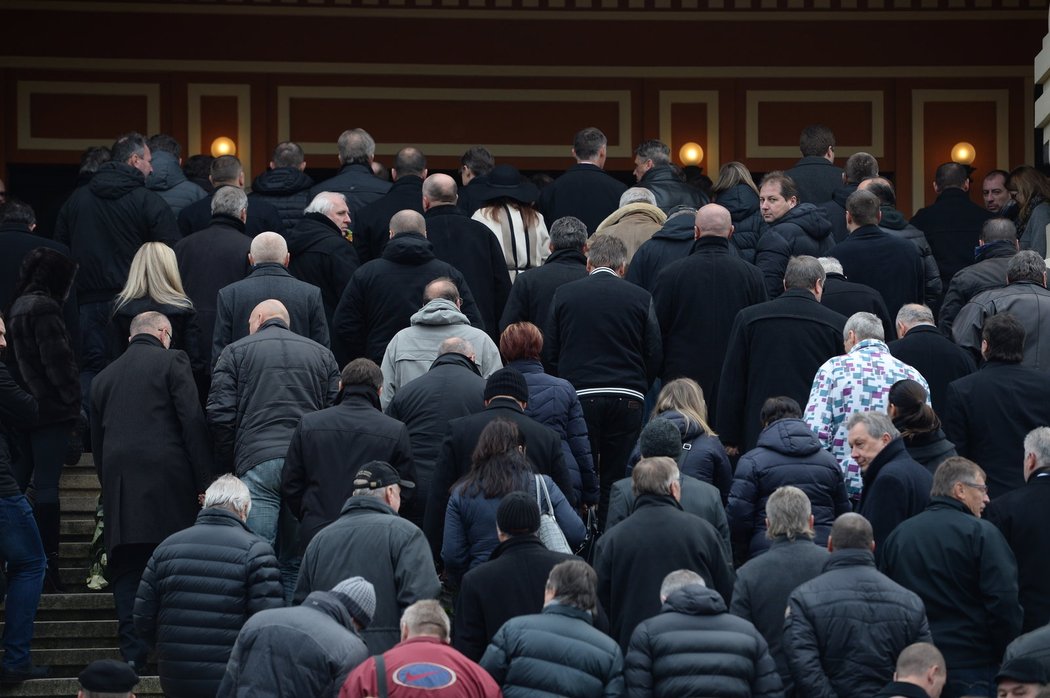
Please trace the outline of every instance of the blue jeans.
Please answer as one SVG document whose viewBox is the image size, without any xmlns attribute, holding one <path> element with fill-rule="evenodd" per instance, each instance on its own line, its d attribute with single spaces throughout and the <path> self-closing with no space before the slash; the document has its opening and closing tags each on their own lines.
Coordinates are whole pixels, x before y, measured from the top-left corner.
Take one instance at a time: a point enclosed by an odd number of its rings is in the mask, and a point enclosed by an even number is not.
<svg viewBox="0 0 1050 698">
<path fill-rule="evenodd" d="M 961 698 L 967 696 L 995 698 L 997 694 L 997 688 L 995 677 L 998 671 L 998 666 L 988 666 L 984 667 L 949 669 L 945 686 L 940 698 Z"/>
<path fill-rule="evenodd" d="M 29 662 L 34 619 L 39 601 L 46 568 L 46 559 L 40 537 L 31 508 L 23 495 L 0 498 L 0 557 L 7 565 L 7 591 L 3 637 L 4 655 L 2 665 L 5 669 L 13 669 Z"/>
<path fill-rule="evenodd" d="M 282 507 L 281 492 L 281 483 L 284 459 L 278 458 L 259 463 L 239 478 L 247 487 L 251 496 L 251 507 L 246 524 L 250 530 L 271 544 L 278 558 L 286 599 L 290 599 L 296 583 L 301 560 L 296 554 L 297 523 L 287 507 Z"/>
</svg>

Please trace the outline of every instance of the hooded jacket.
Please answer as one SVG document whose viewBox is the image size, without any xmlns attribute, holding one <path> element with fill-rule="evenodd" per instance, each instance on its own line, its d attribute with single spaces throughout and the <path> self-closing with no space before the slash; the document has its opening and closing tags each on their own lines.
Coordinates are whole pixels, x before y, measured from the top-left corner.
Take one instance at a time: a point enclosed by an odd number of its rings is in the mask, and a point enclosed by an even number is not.
<svg viewBox="0 0 1050 698">
<path fill-rule="evenodd" d="M 791 485 L 800 488 L 810 500 L 814 522 L 815 544 L 825 545 L 834 520 L 840 515 L 851 511 L 842 473 L 834 456 L 822 449 L 821 444 L 805 422 L 800 419 L 785 418 L 775 421 L 764 429 L 759 436 L 756 448 L 743 455 L 737 465 L 729 498 L 727 513 L 738 562 L 756 557 L 769 549 L 771 542 L 766 535 L 766 501 L 779 487 Z"/>
<path fill-rule="evenodd" d="M 773 299 L 783 293 L 783 278 L 790 257 L 800 255 L 825 256 L 835 244 L 830 223 L 821 209 L 812 204 L 798 204 L 779 219 L 769 224 L 760 236 L 755 263 L 764 273 L 768 296 Z"/>
<path fill-rule="evenodd" d="M 682 439 L 682 452 L 677 460 L 680 472 L 703 482 L 709 483 L 718 489 L 724 505 L 727 502 L 733 477 L 733 470 L 724 448 L 718 438 L 705 431 L 701 426 L 675 410 L 669 410 L 652 416 L 668 420 L 677 427 Z M 627 475 L 641 459 L 639 438 L 628 460 Z"/>
<path fill-rule="evenodd" d="M 252 183 L 252 193 L 248 196 L 262 198 L 276 209 L 281 220 L 287 230 L 291 230 L 304 216 L 304 210 L 310 203 L 312 199 L 310 191 L 314 184 L 313 179 L 296 167 L 282 167 L 266 171 L 257 176 Z"/>
<path fill-rule="evenodd" d="M 665 213 L 655 206 L 644 202 L 632 202 L 610 213 L 592 233 L 610 235 L 621 240 L 627 248 L 627 262 L 631 263 L 637 250 L 655 234 L 666 222 L 667 218 Z"/>
<path fill-rule="evenodd" d="M 757 193 L 747 184 L 738 184 L 726 190 L 716 193 L 715 202 L 729 210 L 734 228 L 730 242 L 736 249 L 740 257 L 750 263 L 754 264 L 760 235 L 764 226 L 759 209 L 759 199 Z"/>
<path fill-rule="evenodd" d="M 373 174 L 368 164 L 353 163 L 343 165 L 336 175 L 313 186 L 309 194 L 311 200 L 323 191 L 337 192 L 343 194 L 351 212 L 352 224 L 357 221 L 357 214 L 366 205 L 379 199 L 390 190 L 391 186 L 389 182 L 380 179 Z"/>
<path fill-rule="evenodd" d="M 695 236 L 695 215 L 680 214 L 668 219 L 664 226 L 655 232 L 650 239 L 639 247 L 631 260 L 625 279 L 651 292 L 661 271 L 673 262 L 688 256 L 692 250 Z"/>
<path fill-rule="evenodd" d="M 287 233 L 286 238 L 291 259 L 288 268 L 289 272 L 298 279 L 320 288 L 326 317 L 330 327 L 335 309 L 349 280 L 360 265 L 357 254 L 352 244 L 345 240 L 336 225 L 322 213 L 311 213 L 301 217 L 296 226 Z"/>
<path fill-rule="evenodd" d="M 148 189 L 156 193 L 170 206 L 173 213 L 176 217 L 184 207 L 207 196 L 206 192 L 200 187 L 186 178 L 174 154 L 164 151 L 153 151 L 151 164 L 153 171 L 146 180 L 146 185 Z"/>
</svg>

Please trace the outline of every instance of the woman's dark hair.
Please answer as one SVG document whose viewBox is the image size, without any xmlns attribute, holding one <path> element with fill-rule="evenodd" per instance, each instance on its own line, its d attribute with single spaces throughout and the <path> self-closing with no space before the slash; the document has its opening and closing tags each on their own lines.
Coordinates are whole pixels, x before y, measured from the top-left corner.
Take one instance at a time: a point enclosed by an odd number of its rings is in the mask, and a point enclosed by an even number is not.
<svg viewBox="0 0 1050 698">
<path fill-rule="evenodd" d="M 800 419 L 802 416 L 802 411 L 800 406 L 797 401 L 789 397 L 782 396 L 768 398 L 764 403 L 760 411 L 760 420 L 763 428 L 781 419 L 789 418 Z"/>
<path fill-rule="evenodd" d="M 524 452 L 525 440 L 515 423 L 505 419 L 496 419 L 485 427 L 473 452 L 471 467 L 468 473 L 453 486 L 453 490 L 460 489 L 465 496 L 481 494 L 486 498 L 498 498 L 527 486 L 532 471 Z"/>
<path fill-rule="evenodd" d="M 896 408 L 896 415 L 893 421 L 894 426 L 901 432 L 902 437 L 906 440 L 916 435 L 932 432 L 940 428 L 941 423 L 933 409 L 926 401 L 928 396 L 924 387 L 915 380 L 905 379 L 896 382 L 891 387 L 889 394 L 889 403 Z"/>
</svg>

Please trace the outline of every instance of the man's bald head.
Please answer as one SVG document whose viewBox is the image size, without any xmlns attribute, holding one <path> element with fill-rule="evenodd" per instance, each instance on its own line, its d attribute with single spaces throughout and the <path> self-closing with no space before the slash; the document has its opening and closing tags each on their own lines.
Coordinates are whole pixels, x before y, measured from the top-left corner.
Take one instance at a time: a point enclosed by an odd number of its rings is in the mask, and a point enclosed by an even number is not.
<svg viewBox="0 0 1050 698">
<path fill-rule="evenodd" d="M 416 233 L 426 237 L 426 227 L 423 215 L 413 210 L 407 209 L 398 212 L 391 218 L 389 226 L 390 237 L 392 238 L 398 235 L 408 233 Z"/>
<path fill-rule="evenodd" d="M 255 334 L 262 325 L 269 320 L 276 319 L 283 321 L 286 325 L 290 325 L 290 316 L 288 311 L 284 304 L 280 301 L 275 299 L 268 299 L 260 303 L 252 310 L 249 321 L 249 334 Z"/>
<path fill-rule="evenodd" d="M 726 208 L 718 204 L 707 204 L 698 210 L 695 217 L 696 238 L 707 237 L 718 237 L 727 238 L 731 236 L 733 229 L 731 214 Z"/>
<path fill-rule="evenodd" d="M 252 241 L 250 248 L 250 261 L 253 265 L 265 263 L 276 263 L 287 265 L 289 258 L 287 243 L 282 236 L 274 232 L 263 232 L 256 236 Z"/>
<path fill-rule="evenodd" d="M 440 277 L 428 283 L 425 288 L 423 300 L 424 304 L 440 299 L 447 300 L 461 306 L 461 298 L 457 287 L 453 281 L 447 277 Z"/>
<path fill-rule="evenodd" d="M 429 176 L 424 182 L 422 191 L 424 211 L 434 206 L 453 205 L 457 202 L 457 187 L 454 179 L 448 175 L 439 173 Z"/>
<path fill-rule="evenodd" d="M 473 361 L 475 359 L 476 351 L 472 343 L 465 339 L 458 337 L 450 337 L 442 342 L 438 351 L 438 356 L 451 353 L 459 354 L 465 356 Z"/>
</svg>

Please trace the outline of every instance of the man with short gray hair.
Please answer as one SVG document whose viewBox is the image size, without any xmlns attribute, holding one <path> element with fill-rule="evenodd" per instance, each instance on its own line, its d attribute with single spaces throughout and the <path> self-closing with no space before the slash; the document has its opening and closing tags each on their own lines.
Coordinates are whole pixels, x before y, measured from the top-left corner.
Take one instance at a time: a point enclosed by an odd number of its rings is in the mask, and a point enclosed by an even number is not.
<svg viewBox="0 0 1050 698">
<path fill-rule="evenodd" d="M 846 423 L 851 456 L 861 470 L 863 486 L 858 512 L 870 521 L 874 534 L 876 557 L 881 555 L 880 546 L 898 524 L 923 510 L 928 503 L 932 477 L 929 472 L 909 455 L 902 437 L 887 415 L 880 412 L 855 412 Z"/>
<path fill-rule="evenodd" d="M 846 354 L 829 359 L 816 371 L 803 417 L 825 448 L 837 458 L 845 476 L 849 494 L 854 501 L 859 501 L 863 485 L 861 469 L 851 455 L 847 437 L 847 421 L 854 412 L 887 411 L 889 406 L 889 391 L 894 383 L 905 378 L 919 382 L 929 392 L 928 383 L 917 370 L 894 357 L 889 351 L 885 342 L 882 324 L 877 317 L 869 313 L 856 313 L 848 319 L 843 330 L 843 337 Z"/>
<path fill-rule="evenodd" d="M 637 250 L 659 230 L 667 220 L 667 215 L 657 207 L 655 195 L 647 188 L 636 186 L 627 189 L 620 197 L 618 204 L 619 208 L 612 212 L 591 231 L 595 234 L 608 234 L 620 238 L 627 248 L 630 262 Z"/>
<path fill-rule="evenodd" d="M 876 315 L 883 323 L 886 337 L 894 336 L 893 322 L 884 300 L 879 292 L 869 286 L 849 280 L 844 273 L 842 265 L 833 255 L 817 259 L 827 274 L 820 303 L 847 318 L 857 312 L 869 312 Z"/>
<path fill-rule="evenodd" d="M 635 167 L 633 173 L 640 187 L 650 189 L 656 197 L 657 206 L 667 214 L 678 206 L 689 206 L 695 210 L 708 202 L 708 198 L 701 191 L 690 186 L 676 176 L 671 164 L 670 147 L 660 140 L 648 140 L 643 142 L 636 148 L 634 160 Z"/>
<path fill-rule="evenodd" d="M 258 611 L 283 607 L 284 599 L 277 562 L 272 546 L 248 530 L 246 522 L 251 505 L 249 490 L 237 477 L 228 474 L 220 477 L 205 490 L 203 505 L 194 525 L 170 536 L 156 548 L 142 576 L 134 608 L 134 622 L 139 636 L 155 649 L 161 685 L 167 696 L 214 696 L 221 681 L 234 644 L 245 621 Z"/>
<path fill-rule="evenodd" d="M 572 151 L 576 164 L 567 170 L 551 184 L 542 190 L 537 207 L 548 221 L 571 215 L 581 219 L 590 231 L 594 231 L 619 205 L 619 199 L 626 189 L 625 185 L 603 171 L 607 155 L 607 138 L 599 128 L 587 127 L 575 134 Z"/>
<path fill-rule="evenodd" d="M 273 151 L 268 170 L 258 175 L 252 183 L 251 197 L 261 198 L 272 205 L 278 212 L 286 230 L 290 230 L 302 219 L 304 210 L 312 198 L 310 191 L 314 184 L 313 179 L 304 172 L 307 164 L 303 150 L 299 144 L 291 141 L 285 141 L 278 144 Z"/>
<path fill-rule="evenodd" d="M 285 226 L 276 209 L 267 201 L 258 197 L 248 197 L 247 214 L 245 223 L 247 236 L 254 237 L 263 232 L 270 231 L 285 234 Z M 226 186 L 236 187 L 243 190 L 245 185 L 245 174 L 241 161 L 233 155 L 224 155 L 211 160 L 209 179 L 215 189 Z M 212 194 L 185 206 L 178 215 L 178 224 L 181 235 L 185 237 L 208 226 L 211 218 L 211 206 Z"/>
<path fill-rule="evenodd" d="M 915 304 L 905 304 L 898 313 L 896 320 L 896 331 L 899 339 L 888 343 L 889 350 L 895 357 L 918 370 L 928 381 L 930 388 L 930 401 L 935 411 L 943 411 L 946 406 L 948 385 L 953 381 L 976 372 L 976 365 L 972 356 L 949 339 L 935 326 L 933 313 L 929 307 Z"/>
<path fill-rule="evenodd" d="M 336 175 L 315 185 L 310 191 L 311 198 L 324 191 L 336 192 L 343 194 L 351 211 L 351 218 L 356 220 L 357 214 L 364 206 L 381 198 L 390 188 L 390 184 L 374 176 L 371 166 L 374 159 L 376 143 L 366 130 L 359 128 L 345 130 L 338 138 L 338 161 L 340 168 Z"/>
<path fill-rule="evenodd" d="M 819 204 L 824 211 L 827 218 L 831 223 L 834 238 L 837 244 L 843 242 L 850 233 L 846 220 L 846 208 L 848 197 L 856 191 L 860 183 L 867 179 L 879 176 L 879 167 L 876 158 L 869 153 L 857 152 L 850 156 L 846 161 L 842 176 L 842 184 L 833 191 L 829 200 Z"/>
<path fill-rule="evenodd" d="M 1045 553 L 1050 547 L 1050 509 L 1046 505 L 1050 480 L 1050 427 L 1038 427 L 1027 434 L 1024 441 L 1024 459 L 1022 467 L 1025 485 L 993 500 L 985 509 L 984 517 L 1000 529 L 1014 553 L 1018 567 L 1021 604 L 1024 610 L 1023 632 L 1029 632 L 1046 625 L 1050 620 L 1050 564 Z"/>
<path fill-rule="evenodd" d="M 1006 218 L 994 218 L 984 222 L 974 254 L 975 262 L 959 271 L 946 286 L 943 304 L 940 309 L 939 325 L 944 333 L 950 337 L 955 319 L 963 306 L 982 291 L 1003 287 L 1006 283 L 1006 271 L 1019 249 L 1019 240 L 1015 224 Z"/>
<path fill-rule="evenodd" d="M 1024 357 L 1022 365 L 1050 373 L 1050 290 L 1046 289 L 1047 270 L 1045 262 L 1040 254 L 1032 250 L 1023 250 L 1012 257 L 1006 271 L 1007 286 L 1000 288 L 986 290 L 976 295 L 961 309 L 952 326 L 952 337 L 957 344 L 977 357 L 980 351 L 981 329 L 986 319 L 999 313 L 1009 312 L 1021 322 L 1025 329 Z"/>
</svg>

